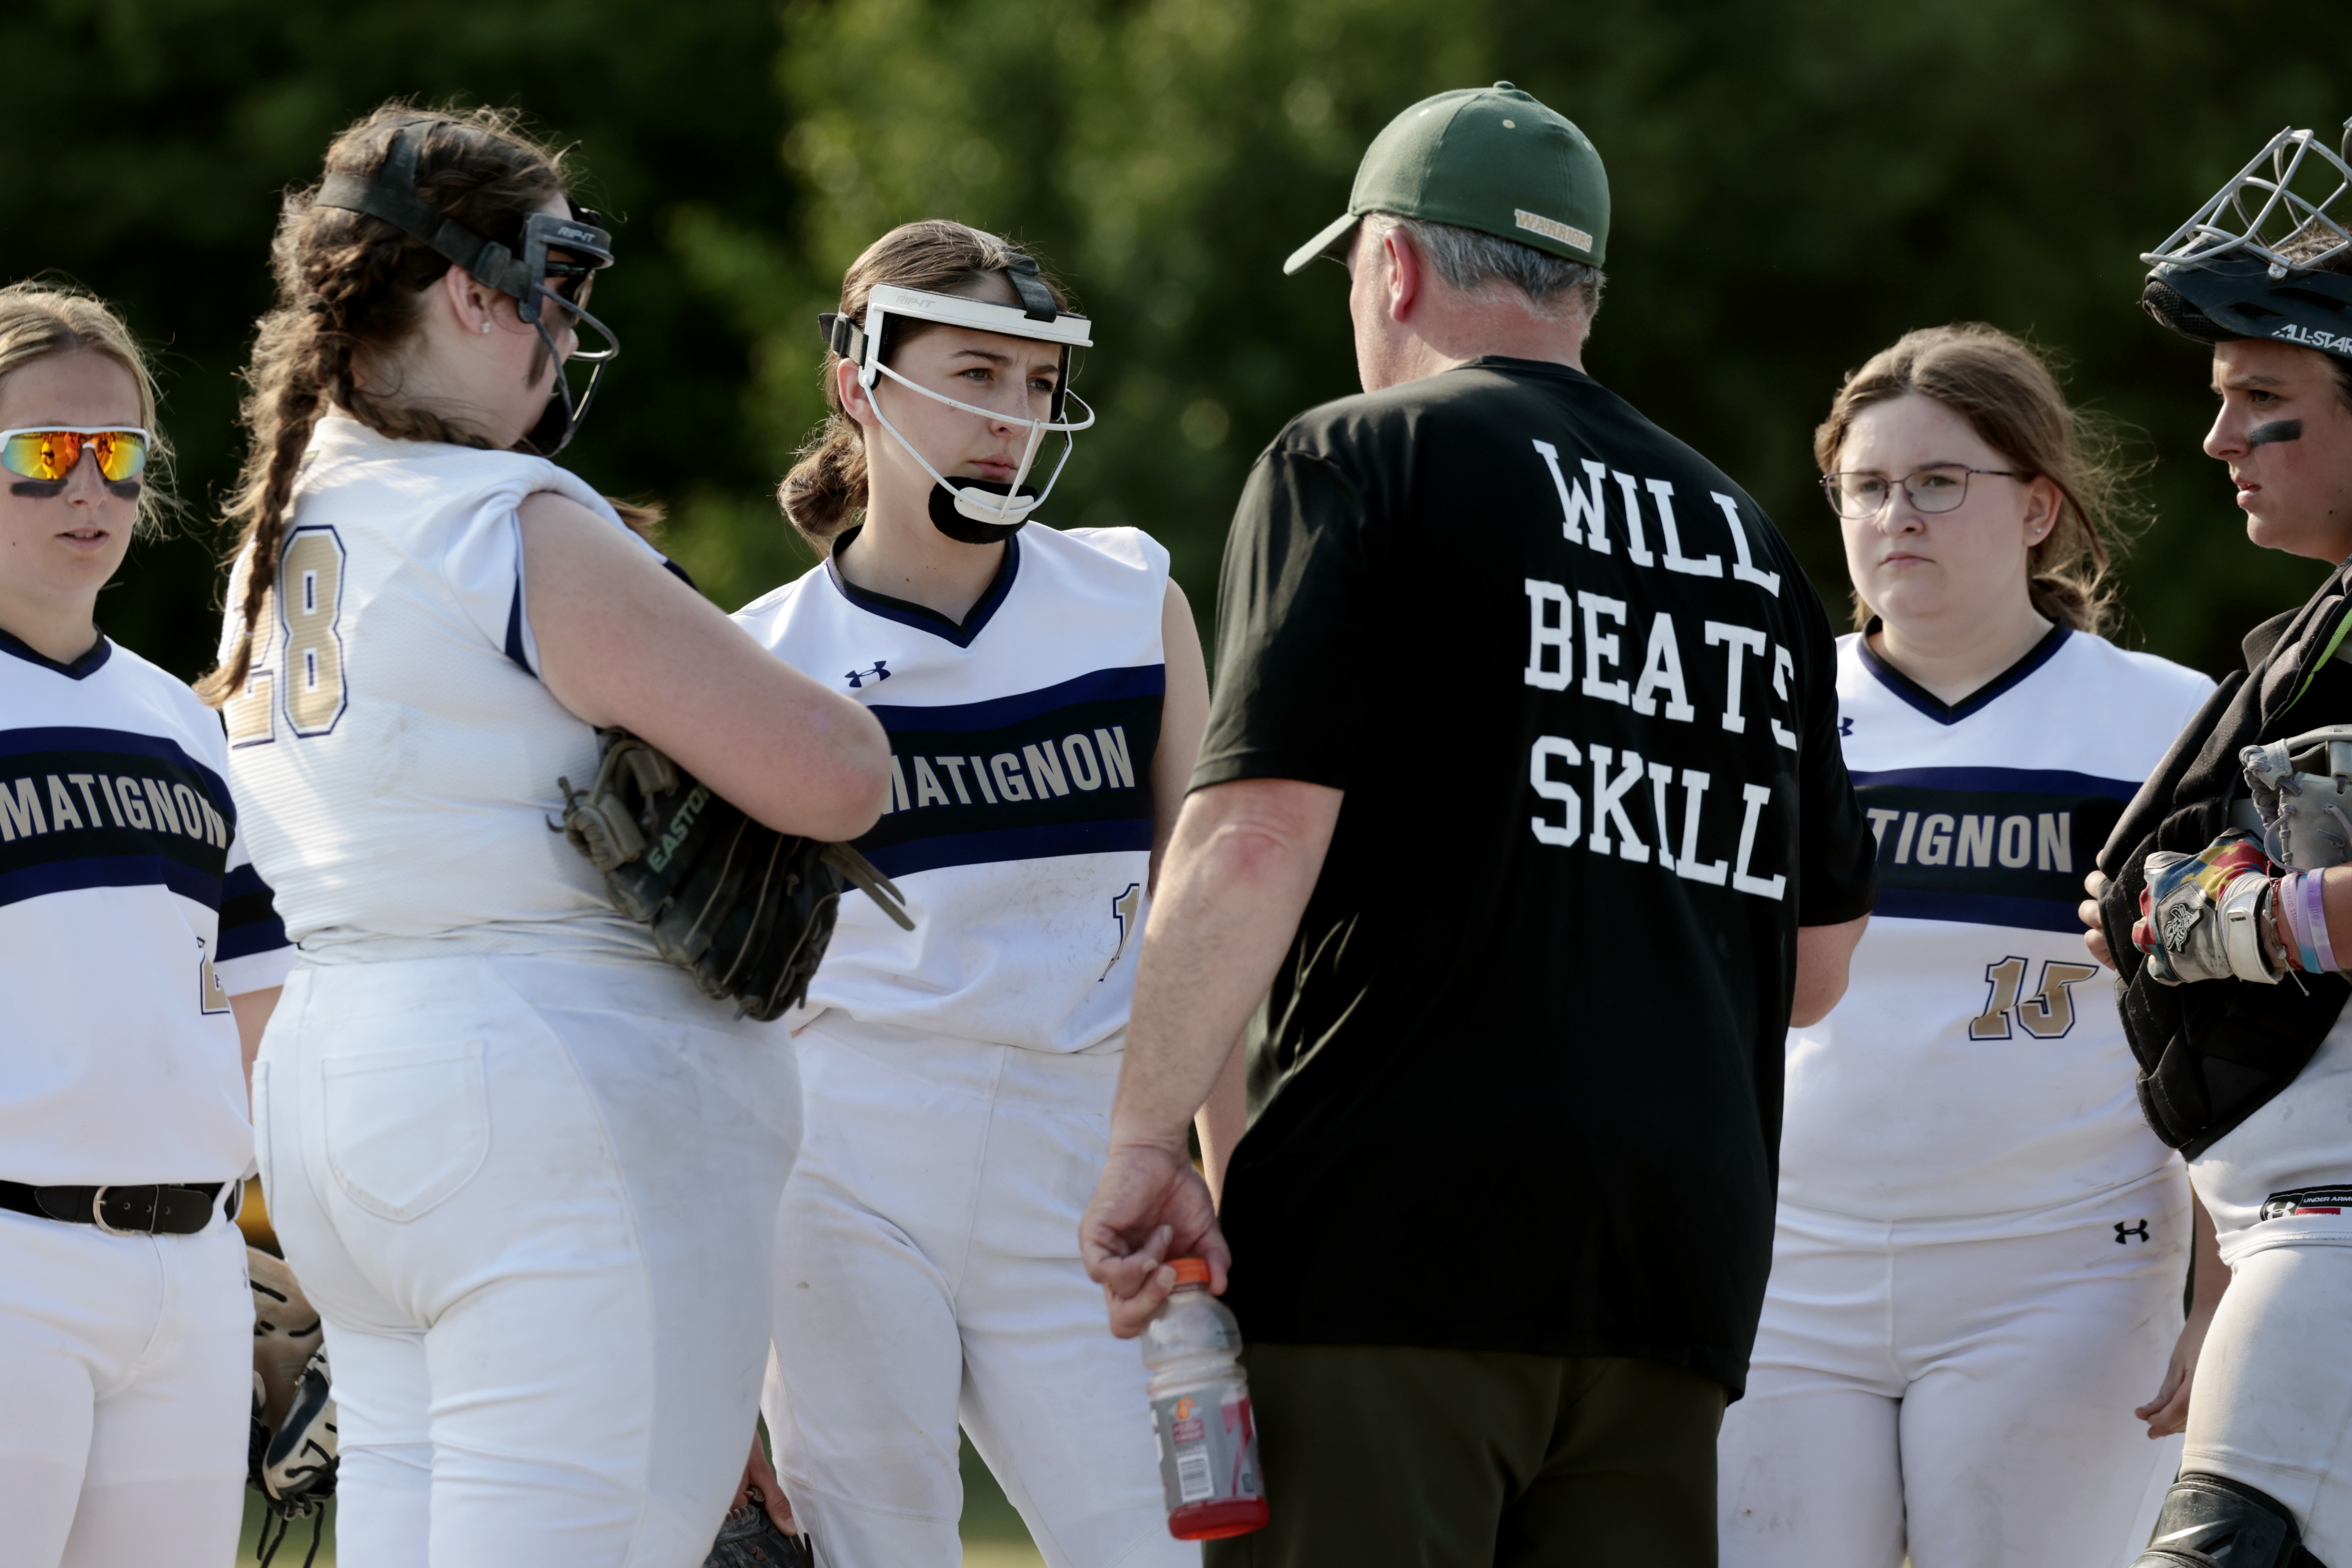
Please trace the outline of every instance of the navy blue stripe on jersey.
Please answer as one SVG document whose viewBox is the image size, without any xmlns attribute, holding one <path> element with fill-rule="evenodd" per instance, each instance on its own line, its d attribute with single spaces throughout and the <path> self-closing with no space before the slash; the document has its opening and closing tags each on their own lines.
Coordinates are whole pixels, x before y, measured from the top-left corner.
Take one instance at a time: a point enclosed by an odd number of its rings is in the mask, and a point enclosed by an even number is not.
<svg viewBox="0 0 2352 1568">
<path fill-rule="evenodd" d="M 101 635 L 94 646 L 70 663 L 61 663 L 39 653 L 11 634 L 0 629 L 0 653 L 5 653 L 43 668 L 78 681 L 89 678 L 108 662 L 113 650 L 112 643 Z"/>
<path fill-rule="evenodd" d="M 2076 931 L 2083 878 L 2137 785 L 2130 782 L 2065 771 L 1962 767 L 1902 769 L 1853 773 L 1857 796 L 1877 841 L 1880 891 L 1875 914 L 2056 931 Z"/>
<path fill-rule="evenodd" d="M 949 867 L 1150 847 L 1153 820 L 1150 767 L 1159 739 L 1165 679 L 1163 666 L 1101 669 L 1036 690 L 965 704 L 873 706 L 891 742 L 892 786 L 885 814 L 856 847 L 891 876 Z"/>
<path fill-rule="evenodd" d="M 1011 726 L 1066 707 L 1141 697 L 1160 698 L 1166 689 L 1164 664 L 1102 669 L 1036 690 L 969 703 L 929 706 L 871 704 L 868 710 L 887 730 L 918 729 L 933 731 L 980 731 Z"/>
<path fill-rule="evenodd" d="M 524 605 L 522 581 L 518 578 L 510 602 L 509 612 L 505 630 L 503 651 L 508 658 L 526 673 L 536 678 L 537 674 L 528 660 L 522 632 Z"/>
<path fill-rule="evenodd" d="M 2029 678 L 2056 655 L 2072 633 L 2064 625 L 2056 625 L 2011 667 L 1955 704 L 1948 704 L 1884 661 L 1874 649 L 1869 639 L 1880 629 L 1881 622 L 1874 616 L 1858 641 L 1859 654 L 1866 668 L 1894 694 L 1918 711 L 1942 724 L 1955 724 L 1979 711 Z"/>
<path fill-rule="evenodd" d="M 895 879 L 945 867 L 1033 860 L 1086 854 L 1139 850 L 1149 853 L 1153 840 L 1153 821 L 1149 817 L 1107 821 L 1079 822 L 927 837 L 869 852 L 869 858 L 883 874 Z"/>
<path fill-rule="evenodd" d="M 52 726 L 0 730 L 0 775 L 8 772 L 7 758 L 46 752 L 113 752 L 161 761 L 199 775 L 205 782 L 214 807 L 233 826 L 235 819 L 233 798 L 225 779 L 169 739 L 144 733 L 87 727 Z"/>
<path fill-rule="evenodd" d="M 2063 770 L 2029 770 L 1991 767 L 1924 768 L 1852 772 L 1851 776 L 1857 788 L 1864 786 L 1913 786 L 1924 788 L 2032 795 L 2097 795 L 2128 804 L 2139 788 L 2137 783 Z"/>
<path fill-rule="evenodd" d="M 282 920 L 275 910 L 273 893 L 255 867 L 248 864 L 231 869 L 219 886 L 218 958 L 223 962 L 289 946 Z"/>
<path fill-rule="evenodd" d="M 0 731 L 0 902 L 73 889 L 161 882 L 217 910 L 235 824 L 223 781 L 167 740 L 147 735 L 83 728 L 55 727 Z"/>
<path fill-rule="evenodd" d="M 855 586 L 844 577 L 837 563 L 854 543 L 860 530 L 851 529 L 836 539 L 824 564 L 829 581 L 848 601 L 872 614 L 941 637 L 958 647 L 969 647 L 1004 602 L 1019 573 L 1020 548 L 1017 535 L 1005 539 L 1005 552 L 997 573 L 986 592 L 960 623 L 931 608 Z"/>
<path fill-rule="evenodd" d="M 1960 893 L 1938 893 L 1881 886 L 1873 916 L 1969 923 L 2079 934 L 2085 930 L 2078 915 L 2079 900 L 2072 901 Z"/>
<path fill-rule="evenodd" d="M 169 855 L 135 855 L 85 857 L 36 863 L 16 869 L 0 868 L 0 905 L 72 890 L 161 885 L 205 908 L 217 909 L 221 901 L 222 879 Z M 259 951 L 268 943 L 258 943 L 247 951 Z"/>
</svg>

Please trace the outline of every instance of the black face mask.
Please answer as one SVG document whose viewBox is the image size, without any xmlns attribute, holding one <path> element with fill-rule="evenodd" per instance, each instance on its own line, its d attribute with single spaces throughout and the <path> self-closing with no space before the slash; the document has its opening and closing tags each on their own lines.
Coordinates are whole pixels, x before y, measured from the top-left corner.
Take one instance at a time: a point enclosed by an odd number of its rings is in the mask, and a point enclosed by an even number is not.
<svg viewBox="0 0 2352 1568">
<path fill-rule="evenodd" d="M 1011 537 L 1025 523 L 1026 518 L 1010 524 L 987 522 L 966 516 L 956 505 L 953 492 L 948 485 L 935 483 L 929 495 L 928 509 L 930 519 L 940 532 L 961 542 L 978 544 L 997 542 Z M 1000 497 L 1013 493 L 1024 499 L 1034 499 L 1039 493 L 1035 487 L 1024 484 L 1017 491 L 1006 481 L 961 479 L 953 482 L 960 489 L 978 490 Z"/>
<path fill-rule="evenodd" d="M 519 318 L 536 328 L 548 356 L 558 358 L 547 311 L 560 310 L 603 339 L 604 348 L 575 353 L 559 363 L 547 407 L 518 448 L 551 457 L 566 447 L 592 404 L 606 366 L 619 355 L 617 338 L 603 321 L 563 298 L 550 278 L 584 278 L 613 264 L 612 240 L 596 213 L 572 203 L 567 218 L 534 213 L 525 220 L 521 257 L 449 217 L 416 194 L 416 152 L 405 127 L 394 132 L 380 170 L 371 178 L 331 173 L 322 181 L 314 205 L 362 213 L 388 223 L 425 243 L 481 284 L 514 298 Z M 590 366 L 586 388 L 575 398 L 566 374 L 566 363 Z M 561 249 L 580 259 L 551 263 L 549 250 Z"/>
</svg>

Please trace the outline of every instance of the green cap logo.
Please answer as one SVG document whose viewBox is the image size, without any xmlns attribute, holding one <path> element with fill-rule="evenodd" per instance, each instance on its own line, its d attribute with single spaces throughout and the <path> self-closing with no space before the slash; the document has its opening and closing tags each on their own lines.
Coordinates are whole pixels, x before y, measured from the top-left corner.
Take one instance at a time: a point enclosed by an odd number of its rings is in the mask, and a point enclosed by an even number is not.
<svg viewBox="0 0 2352 1568">
<path fill-rule="evenodd" d="M 1363 214 L 1378 211 L 1467 228 L 1514 240 L 1576 262 L 1603 265 L 1609 217 L 1606 174 L 1594 145 L 1574 124 L 1506 80 L 1490 89 L 1453 90 L 1407 108 L 1378 135 L 1360 163 L 1347 213 L 1289 257 L 1283 270 L 1293 275 L 1321 255 L 1332 253 Z"/>
</svg>

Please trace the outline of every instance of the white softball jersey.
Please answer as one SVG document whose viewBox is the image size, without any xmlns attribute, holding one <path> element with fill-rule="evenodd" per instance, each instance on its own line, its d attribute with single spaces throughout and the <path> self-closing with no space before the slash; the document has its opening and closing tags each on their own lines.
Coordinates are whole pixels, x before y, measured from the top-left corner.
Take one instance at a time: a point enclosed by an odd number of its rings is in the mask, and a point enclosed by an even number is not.
<svg viewBox="0 0 2352 1568">
<path fill-rule="evenodd" d="M 231 798 L 219 720 L 176 678 L 105 638 L 72 664 L 58 664 L 0 632 L 0 986 L 5 995 L 0 1068 L 0 1178 L 38 1184 L 230 1182 L 248 1171 L 253 1152 L 238 1041 L 228 997 L 280 984 L 294 961 Z"/>
<path fill-rule="evenodd" d="M 2213 687 L 2202 674 L 2058 626 L 2008 674 L 1953 708 L 1880 660 L 1859 634 L 1840 639 L 1838 688 L 1843 753 L 1878 843 L 1879 899 L 1842 1003 L 1818 1025 L 1790 1031 L 1780 1202 L 1812 1211 L 1887 1222 L 2014 1215 L 2053 1208 L 2150 1176 L 2174 1158 L 2146 1127 L 2134 1096 L 2134 1065 L 2112 995 L 2112 977 L 2087 956 L 2077 910 L 2084 878 L 2121 810 Z"/>
<path fill-rule="evenodd" d="M 613 910 L 597 871 L 547 824 L 562 813 L 560 776 L 585 787 L 598 765 L 596 733 L 544 689 L 527 614 L 518 506 L 529 493 L 552 490 L 625 527 L 607 502 L 577 477 L 536 456 L 387 438 L 346 417 L 325 417 L 317 426 L 296 488 L 279 573 L 257 629 L 251 676 L 226 709 L 231 778 L 248 819 L 255 859 L 274 888 L 288 933 L 312 963 L 445 956 L 461 952 L 586 952 L 655 961 L 648 935 Z M 229 594 L 224 652 L 238 633 L 243 562 Z"/>
<path fill-rule="evenodd" d="M 1136 529 L 1052 530 L 1034 524 L 1010 539 L 996 580 L 961 624 L 927 608 L 856 587 L 839 574 L 838 557 L 856 545 L 854 533 L 836 543 L 834 559 L 737 613 L 737 620 L 788 663 L 866 703 L 890 736 L 893 774 L 889 808 L 857 847 L 905 891 L 916 928 L 905 932 L 862 897 L 845 898 L 832 943 L 793 1026 L 833 1008 L 861 1023 L 1048 1051 L 1077 1052 L 1123 1037 L 1131 997 L 1153 828 L 1150 765 L 1157 746 L 1165 679 L 1160 627 L 1169 570 L 1166 550 Z"/>
</svg>

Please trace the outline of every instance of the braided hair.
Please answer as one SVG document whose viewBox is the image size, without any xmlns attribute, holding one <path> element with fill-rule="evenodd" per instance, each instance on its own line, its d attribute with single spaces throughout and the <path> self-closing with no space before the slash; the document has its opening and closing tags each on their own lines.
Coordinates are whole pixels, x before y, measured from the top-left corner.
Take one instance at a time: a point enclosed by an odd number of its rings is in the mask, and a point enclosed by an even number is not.
<svg viewBox="0 0 2352 1568">
<path fill-rule="evenodd" d="M 417 320 L 421 296 L 452 265 L 424 242 L 370 215 L 315 205 L 316 185 L 288 194 L 270 252 L 278 300 L 259 322 L 240 412 L 252 441 L 226 518 L 240 527 L 230 562 L 243 563 L 236 592 L 241 630 L 223 662 L 195 686 L 200 697 L 217 707 L 242 688 L 250 670 L 257 623 L 275 582 L 295 485 L 315 426 L 331 409 L 347 415 L 386 437 L 490 448 L 493 440 L 461 422 L 403 400 L 396 373 L 397 354 Z M 417 195 L 478 234 L 518 249 L 528 216 L 566 191 L 559 157 L 520 129 L 518 113 L 508 110 L 424 110 L 395 100 L 340 133 L 327 151 L 324 173 L 372 176 L 382 167 L 395 132 L 405 131 L 417 152 Z"/>
</svg>

